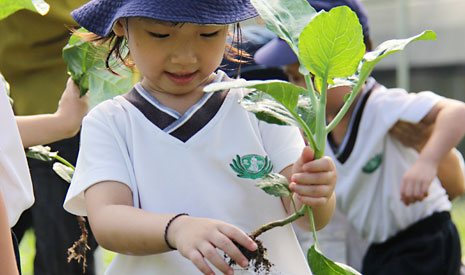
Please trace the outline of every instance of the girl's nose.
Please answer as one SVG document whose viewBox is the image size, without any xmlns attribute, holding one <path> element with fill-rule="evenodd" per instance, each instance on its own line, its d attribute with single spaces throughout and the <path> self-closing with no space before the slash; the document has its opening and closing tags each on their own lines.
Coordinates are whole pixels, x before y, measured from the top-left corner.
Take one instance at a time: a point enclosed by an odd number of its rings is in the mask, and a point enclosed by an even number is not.
<svg viewBox="0 0 465 275">
<path fill-rule="evenodd" d="M 174 64 L 184 65 L 189 65 L 197 63 L 198 59 L 194 49 L 188 45 L 184 44 L 183 47 L 179 47 L 178 49 L 174 51 L 171 57 L 171 62 Z"/>
</svg>

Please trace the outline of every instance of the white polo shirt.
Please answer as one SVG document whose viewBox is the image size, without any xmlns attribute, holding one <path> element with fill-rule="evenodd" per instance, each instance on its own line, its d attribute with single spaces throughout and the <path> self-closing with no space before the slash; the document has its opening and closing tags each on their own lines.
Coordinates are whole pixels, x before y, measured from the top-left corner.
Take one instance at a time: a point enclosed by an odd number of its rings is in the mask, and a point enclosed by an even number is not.
<svg viewBox="0 0 465 275">
<path fill-rule="evenodd" d="M 5 199 L 8 215 L 8 219 L 10 227 L 14 227 L 22 212 L 32 206 L 34 200 L 33 189 L 25 154 L 11 106 L 10 102 L 7 96 L 7 91 L 3 81 L 0 78 L 0 127 L 1 131 L 0 138 L 0 187 Z"/>
<path fill-rule="evenodd" d="M 75 173 L 64 204 L 65 209 L 76 215 L 86 215 L 84 191 L 93 184 L 106 180 L 122 182 L 132 190 L 134 206 L 153 213 L 188 213 L 192 216 L 214 218 L 233 224 L 248 233 L 268 222 L 287 217 L 281 199 L 267 194 L 255 185 L 255 181 L 248 178 L 270 168 L 277 173 L 292 164 L 301 154 L 304 145 L 298 128 L 273 125 L 257 120 L 254 115 L 244 110 L 238 103 L 246 90 L 232 90 L 228 92 L 206 93 L 203 98 L 183 115 L 160 104 L 143 89 L 141 85 L 136 85 L 136 89 L 127 94 L 102 103 L 93 109 L 84 119 L 81 137 L 81 145 Z M 146 256 L 133 256 L 117 254 L 105 274 L 200 274 L 196 267 L 176 251 Z M 310 271 L 291 226 L 269 230 L 260 237 L 268 251 L 268 258 L 275 264 L 273 274 L 308 275 Z M 252 274 L 248 270 L 236 274 Z"/>
<path fill-rule="evenodd" d="M 339 176 L 335 191 L 337 198 L 337 208 L 345 214 L 364 239 L 374 243 L 380 243 L 416 222 L 436 212 L 451 210 L 451 204 L 444 189 L 437 178 L 433 182 L 429 190 L 429 195 L 422 201 L 407 206 L 400 200 L 400 187 L 404 173 L 410 168 L 418 157 L 418 153 L 413 149 L 404 147 L 401 143 L 388 134 L 389 129 L 399 120 L 415 123 L 420 121 L 442 97 L 431 92 L 412 93 L 408 94 L 404 89 L 388 89 L 379 85 L 373 89 L 364 106 L 363 102 L 367 94 L 361 96 L 354 111 L 352 118 L 345 140 L 336 153 L 328 142 L 326 153 L 335 160 L 336 166 Z M 358 113 L 362 114 L 357 127 L 357 117 Z"/>
</svg>

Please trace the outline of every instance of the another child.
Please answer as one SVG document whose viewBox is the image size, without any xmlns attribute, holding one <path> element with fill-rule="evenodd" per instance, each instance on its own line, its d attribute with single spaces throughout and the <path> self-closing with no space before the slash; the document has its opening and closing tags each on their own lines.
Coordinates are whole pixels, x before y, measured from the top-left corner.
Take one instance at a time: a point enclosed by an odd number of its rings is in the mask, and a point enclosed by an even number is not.
<svg viewBox="0 0 465 275">
<path fill-rule="evenodd" d="M 347 114 L 329 135 L 326 150 L 327 155 L 335 159 L 339 178 L 336 188 L 337 209 L 344 214 L 365 240 L 371 243 L 364 259 L 362 271 L 363 275 L 378 274 L 459 274 L 461 255 L 460 243 L 457 230 L 450 217 L 451 203 L 445 190 L 451 190 L 451 198 L 463 192 L 463 170 L 452 148 L 458 144 L 465 132 L 465 124 L 455 123 L 465 119 L 465 103 L 444 98 L 430 92 L 410 94 L 401 89 L 387 89 L 370 78 Z M 256 63 L 272 66 L 284 65 L 290 80 L 297 85 L 305 86 L 304 78 L 299 72 L 299 61 L 286 42 L 277 39 L 270 42 L 258 51 L 255 56 Z M 430 137 L 419 153 L 413 149 L 405 147 L 401 142 L 387 133 L 399 121 L 414 123 L 420 122 L 434 126 Z M 344 103 L 344 96 L 351 91 L 349 87 L 339 87 L 328 90 L 327 109 L 328 123 L 333 119 Z M 461 176 L 438 180 L 438 168 L 441 163 L 450 159 L 456 170 L 452 172 Z M 335 6 L 343 5 L 361 7 L 360 1 L 316 1 L 309 0 L 310 4 L 320 6 L 328 10 Z M 371 44 L 368 33 L 368 24 L 359 17 L 364 30 L 366 48 L 371 51 Z"/>
<path fill-rule="evenodd" d="M 0 129 L 2 134 L 0 136 L 0 188 L 7 217 L 0 222 L 2 228 L 10 228 L 15 225 L 23 211 L 30 207 L 34 202 L 33 189 L 24 151 L 14 117 L 10 102 L 7 96 L 7 88 L 4 84 L 3 78 L 0 73 Z M 13 253 L 12 246 L 17 252 L 18 244 L 12 231 L 6 235 L 6 240 L 2 229 L 2 235 L 1 239 L 2 247 L 2 268 L 15 269 L 10 266 L 17 267 L 11 261 L 10 257 Z M 19 257 L 17 257 L 18 268 L 14 271 L 18 272 L 19 268 Z M 8 273 L 4 270 L 0 274 L 16 274 L 14 273 Z"/>
<path fill-rule="evenodd" d="M 118 253 L 107 269 L 106 274 L 213 274 L 218 272 L 233 274 L 233 268 L 226 263 L 224 256 L 228 255 L 243 268 L 248 267 L 248 261 L 233 242 L 237 243 L 250 250 L 257 250 L 257 244 L 245 234 L 268 222 L 286 217 L 292 210 L 289 198 L 282 199 L 268 195 L 258 188 L 250 179 L 238 177 L 238 173 L 255 177 L 266 172 L 264 167 L 271 167 L 292 180 L 291 186 L 298 208 L 305 204 L 312 207 L 318 229 L 324 227 L 331 218 L 335 204 L 333 191 L 336 177 L 333 161 L 327 157 L 313 161 L 313 154 L 309 148 L 305 148 L 298 129 L 262 123 L 236 103 L 248 90 L 237 89 L 215 93 L 203 93 L 203 87 L 211 82 L 228 81 L 224 73 L 217 70 L 225 53 L 229 25 L 258 15 L 249 1 L 227 0 L 218 1 L 196 0 L 173 1 L 163 0 L 130 0 L 124 1 L 94 0 L 71 13 L 75 20 L 86 29 L 96 34 L 101 41 L 113 41 L 111 53 L 122 58 L 123 46 L 128 45 L 131 58 L 144 78 L 129 93 L 104 102 L 93 109 L 84 119 L 81 137 L 81 146 L 75 173 L 64 204 L 65 209 L 76 215 L 87 215 L 92 229 L 100 245 Z M 264 233 L 260 238 L 268 251 L 267 257 L 274 264 L 272 274 L 309 274 L 310 270 L 300 249 L 291 226 L 287 225 Z M 229 166 L 235 160 L 242 165 L 241 171 L 236 172 Z M 305 228 L 309 229 L 308 217 L 296 221 Z M 254 270 L 243 270 L 241 274 L 254 273 Z"/>
</svg>

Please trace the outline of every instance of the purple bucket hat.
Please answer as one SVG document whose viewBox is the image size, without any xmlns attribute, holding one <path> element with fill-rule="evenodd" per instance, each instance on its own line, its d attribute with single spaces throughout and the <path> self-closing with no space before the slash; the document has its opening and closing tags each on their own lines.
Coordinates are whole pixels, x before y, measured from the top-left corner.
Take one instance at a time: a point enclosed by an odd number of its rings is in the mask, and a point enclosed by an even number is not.
<svg viewBox="0 0 465 275">
<path fill-rule="evenodd" d="M 282 66 L 298 62 L 298 58 L 286 41 L 279 38 L 275 38 L 258 50 L 254 55 L 255 63 L 268 66 Z M 360 0 L 307 0 L 312 7 L 317 11 L 323 10 L 328 11 L 333 8 L 339 6 L 347 6 L 353 10 L 357 15 L 362 26 L 364 36 L 366 37 L 369 35 L 368 20 L 367 14 Z"/>
<path fill-rule="evenodd" d="M 109 34 L 115 21 L 120 18 L 127 17 L 143 17 L 172 22 L 179 22 L 221 25 L 235 23 L 254 17 L 258 15 L 256 11 L 249 0 L 92 0 L 70 13 L 77 23 L 86 29 L 100 36 L 105 36 Z"/>
</svg>

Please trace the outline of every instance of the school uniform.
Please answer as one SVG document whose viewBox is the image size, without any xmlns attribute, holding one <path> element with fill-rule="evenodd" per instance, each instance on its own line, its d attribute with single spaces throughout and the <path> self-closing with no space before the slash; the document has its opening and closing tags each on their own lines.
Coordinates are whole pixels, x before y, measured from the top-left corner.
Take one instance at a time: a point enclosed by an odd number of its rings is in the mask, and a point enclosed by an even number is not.
<svg viewBox="0 0 465 275">
<path fill-rule="evenodd" d="M 24 151 L 18 129 L 12 110 L 10 102 L 7 96 L 7 91 L 3 81 L 3 78 L 0 74 L 0 127 L 1 131 L 0 140 L 0 188 L 3 194 L 5 201 L 8 216 L 8 220 L 10 228 L 14 226 L 18 220 L 22 212 L 30 207 L 34 202 L 34 197 L 32 185 Z M 18 262 L 19 264 L 19 258 L 18 247 L 15 236 L 13 234 L 14 247 Z"/>
<path fill-rule="evenodd" d="M 414 150 L 406 147 L 388 134 L 389 129 L 399 120 L 418 123 L 442 97 L 431 92 L 409 94 L 403 89 L 388 89 L 378 84 L 371 78 L 356 105 L 344 140 L 338 148 L 329 135 L 326 153 L 335 160 L 337 170 L 339 175 L 335 190 L 337 201 L 337 208 L 344 214 L 365 240 L 372 244 L 365 257 L 362 270 L 362 274 L 457 274 L 460 264 L 460 244 L 456 228 L 450 218 L 449 212 L 452 206 L 444 189 L 436 177 L 431 185 L 428 196 L 423 200 L 407 206 L 400 200 L 400 187 L 404 173 L 410 168 L 418 157 L 418 153 Z"/>
<path fill-rule="evenodd" d="M 74 176 L 64 204 L 65 209 L 76 215 L 86 215 L 84 196 L 84 191 L 93 184 L 103 181 L 116 181 L 127 185 L 132 190 L 134 206 L 153 213 L 188 213 L 192 216 L 218 219 L 237 226 L 248 233 L 268 222 L 287 216 L 280 198 L 269 195 L 256 186 L 253 178 L 258 178 L 264 173 L 271 171 L 278 172 L 295 162 L 300 155 L 304 146 L 300 133 L 295 127 L 273 125 L 260 121 L 237 103 L 248 90 L 234 89 L 222 92 L 207 93 L 183 115 L 162 105 L 138 84 L 131 92 L 102 103 L 93 109 L 84 119 L 81 138 L 81 147 Z M 105 274 L 201 274 L 197 268 L 177 251 L 145 256 L 133 256 L 117 254 Z M 291 226 L 287 225 L 268 231 L 259 237 L 268 251 L 267 258 L 274 264 L 271 274 L 311 274 Z M 264 274 L 261 272 L 238 270 L 235 274 Z M 224 72 L 219 71 L 215 81 L 223 81 Z"/>
</svg>

